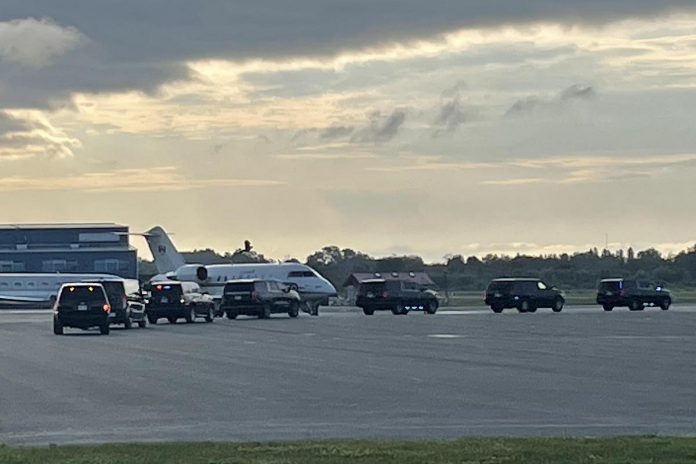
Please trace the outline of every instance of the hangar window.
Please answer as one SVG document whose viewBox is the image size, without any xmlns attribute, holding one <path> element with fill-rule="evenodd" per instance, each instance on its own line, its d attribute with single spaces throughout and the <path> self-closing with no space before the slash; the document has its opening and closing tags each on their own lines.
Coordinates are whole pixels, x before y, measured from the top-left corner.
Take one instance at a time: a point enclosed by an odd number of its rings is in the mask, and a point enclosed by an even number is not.
<svg viewBox="0 0 696 464">
<path fill-rule="evenodd" d="M 15 272 L 25 272 L 25 263 L 16 261 L 0 261 L 0 272 L 6 273 Z"/>
<path fill-rule="evenodd" d="M 78 266 L 77 261 L 71 261 L 56 259 L 54 260 L 48 260 L 42 261 L 42 272 L 51 272 L 49 273 L 60 272 L 73 271 L 77 270 Z"/>
<path fill-rule="evenodd" d="M 115 273 L 121 271 L 127 271 L 129 267 L 128 262 L 124 260 L 112 259 L 105 259 L 101 260 L 94 260 L 94 268 L 95 272 L 111 273 Z"/>
</svg>

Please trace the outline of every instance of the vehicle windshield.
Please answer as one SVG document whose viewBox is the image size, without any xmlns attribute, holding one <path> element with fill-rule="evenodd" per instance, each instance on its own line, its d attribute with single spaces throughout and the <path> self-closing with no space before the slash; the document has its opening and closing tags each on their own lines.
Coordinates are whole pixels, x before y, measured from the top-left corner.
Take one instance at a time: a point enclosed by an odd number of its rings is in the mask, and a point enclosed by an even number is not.
<svg viewBox="0 0 696 464">
<path fill-rule="evenodd" d="M 605 282 L 600 282 L 599 289 L 601 291 L 618 291 L 622 289 L 623 287 L 623 282 L 621 281 L 603 281 Z"/>
</svg>

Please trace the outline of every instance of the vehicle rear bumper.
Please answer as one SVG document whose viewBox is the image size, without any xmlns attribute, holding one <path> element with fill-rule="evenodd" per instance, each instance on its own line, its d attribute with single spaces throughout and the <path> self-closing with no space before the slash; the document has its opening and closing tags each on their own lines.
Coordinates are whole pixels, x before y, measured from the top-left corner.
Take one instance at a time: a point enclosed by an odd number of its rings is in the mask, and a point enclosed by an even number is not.
<svg viewBox="0 0 696 464">
<path fill-rule="evenodd" d="M 92 327 L 99 327 L 105 324 L 110 319 L 106 313 L 88 313 L 72 312 L 70 313 L 59 313 L 55 314 L 56 319 L 65 327 L 82 328 L 84 329 Z"/>
<path fill-rule="evenodd" d="M 252 303 L 247 302 L 240 304 L 221 304 L 220 310 L 228 314 L 247 315 L 258 315 L 263 311 L 264 305 L 263 303 Z"/>
<path fill-rule="evenodd" d="M 147 316 L 157 318 L 162 318 L 175 317 L 180 318 L 185 316 L 188 311 L 186 307 L 182 305 L 171 306 L 163 307 L 162 306 L 148 307 L 146 311 Z"/>
<path fill-rule="evenodd" d="M 492 307 L 496 306 L 506 308 L 515 308 L 519 303 L 519 299 L 515 299 L 514 297 L 501 297 L 487 296 L 484 301 L 486 305 Z"/>
<path fill-rule="evenodd" d="M 608 305 L 616 307 L 621 306 L 628 306 L 629 302 L 625 297 L 616 296 L 598 295 L 596 300 L 598 305 Z"/>
</svg>

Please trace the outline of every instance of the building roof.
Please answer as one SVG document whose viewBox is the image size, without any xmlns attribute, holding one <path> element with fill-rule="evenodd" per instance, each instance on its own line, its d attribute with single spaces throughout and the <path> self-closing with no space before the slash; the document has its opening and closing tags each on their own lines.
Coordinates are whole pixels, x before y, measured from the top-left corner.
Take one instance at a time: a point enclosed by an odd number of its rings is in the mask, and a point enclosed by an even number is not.
<svg viewBox="0 0 696 464">
<path fill-rule="evenodd" d="M 0 230 L 30 230 L 45 229 L 49 230 L 56 229 L 103 229 L 126 228 L 129 226 L 113 223 L 49 223 L 47 224 L 0 224 Z"/>
<path fill-rule="evenodd" d="M 423 272 L 377 272 L 375 273 L 355 273 L 349 276 L 343 286 L 345 287 L 352 286 L 356 286 L 363 282 L 371 280 L 380 279 L 387 281 L 403 280 L 404 281 L 413 281 L 422 286 L 435 287 L 437 286 L 427 273 Z"/>
</svg>

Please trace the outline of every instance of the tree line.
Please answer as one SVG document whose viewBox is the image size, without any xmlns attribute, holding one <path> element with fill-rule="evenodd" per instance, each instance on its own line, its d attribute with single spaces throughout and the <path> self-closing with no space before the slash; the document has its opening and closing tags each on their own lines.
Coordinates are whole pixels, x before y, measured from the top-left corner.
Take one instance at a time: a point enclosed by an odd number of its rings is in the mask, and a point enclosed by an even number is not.
<svg viewBox="0 0 696 464">
<path fill-rule="evenodd" d="M 549 284 L 568 289 L 588 289 L 596 287 L 598 280 L 604 278 L 619 277 L 652 280 L 675 288 L 696 287 L 696 245 L 675 255 L 665 256 L 653 248 L 636 252 L 632 249 L 615 251 L 593 249 L 580 253 L 536 256 L 522 255 L 511 256 L 490 254 L 480 258 L 475 256 L 447 255 L 443 263 L 427 264 L 419 256 L 397 256 L 376 258 L 355 250 L 333 246 L 327 246 L 307 257 L 304 262 L 322 274 L 340 290 L 350 275 L 354 273 L 395 272 L 427 272 L 441 290 L 456 291 L 482 291 L 491 279 L 501 277 L 540 277 Z M 253 251 L 237 250 L 232 253 L 219 254 L 213 250 L 207 249 L 184 253 L 187 262 L 205 264 L 271 262 L 266 257 Z M 141 260 L 141 276 L 145 278 L 156 273 L 151 262 Z"/>
</svg>

